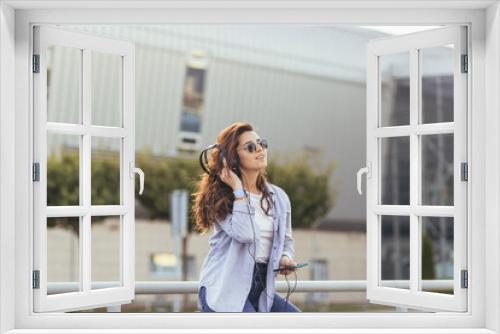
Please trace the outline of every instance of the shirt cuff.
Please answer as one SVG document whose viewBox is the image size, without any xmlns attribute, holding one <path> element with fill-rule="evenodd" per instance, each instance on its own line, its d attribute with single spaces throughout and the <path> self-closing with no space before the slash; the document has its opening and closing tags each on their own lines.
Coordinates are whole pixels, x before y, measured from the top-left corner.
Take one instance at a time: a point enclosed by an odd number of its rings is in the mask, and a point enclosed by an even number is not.
<svg viewBox="0 0 500 334">
<path fill-rule="evenodd" d="M 286 252 L 283 252 L 281 256 L 284 257 L 282 256 L 286 256 L 290 258 L 291 259 L 293 259 L 293 257 L 290 253 Z"/>
</svg>

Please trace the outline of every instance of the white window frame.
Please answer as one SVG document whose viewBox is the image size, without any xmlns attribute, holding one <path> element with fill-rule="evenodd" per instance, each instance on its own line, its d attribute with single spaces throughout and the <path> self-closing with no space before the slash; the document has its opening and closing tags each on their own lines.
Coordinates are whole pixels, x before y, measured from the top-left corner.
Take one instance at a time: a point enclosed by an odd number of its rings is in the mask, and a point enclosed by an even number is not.
<svg viewBox="0 0 500 334">
<path fill-rule="evenodd" d="M 208 0 L 199 8 L 200 2 L 98 1 L 21 1 L 12 0 L 0 2 L 0 185 L 0 333 L 27 333 L 57 332 L 72 333 L 108 333 L 112 329 L 128 329 L 128 333 L 143 333 L 153 328 L 163 328 L 165 333 L 180 332 L 174 328 L 191 328 L 190 333 L 241 332 L 252 323 L 265 330 L 253 332 L 273 332 L 312 333 L 343 333 L 347 332 L 380 333 L 394 332 L 403 333 L 500 333 L 500 250 L 498 221 L 500 221 L 499 151 L 500 67 L 500 10 L 496 1 L 372 1 L 334 1 L 329 2 L 281 1 L 256 2 L 246 1 L 221 2 Z M 32 224 L 33 219 L 31 169 L 33 122 L 31 118 L 32 103 L 31 62 L 31 24 L 80 23 L 153 23 L 265 23 L 321 25 L 334 24 L 384 25 L 389 24 L 470 24 L 471 89 L 469 95 L 468 131 L 471 135 L 468 145 L 469 161 L 468 219 L 471 223 L 468 232 L 468 257 L 470 261 L 468 312 L 463 314 L 449 313 L 427 314 L 402 313 L 386 314 L 341 313 L 257 314 L 228 313 L 206 314 L 33 314 L 31 278 Z M 129 7 L 144 7 L 141 11 Z"/>
<path fill-rule="evenodd" d="M 126 304 L 131 302 L 135 296 L 134 282 L 135 272 L 134 228 L 135 216 L 134 175 L 133 171 L 135 156 L 134 134 L 135 130 L 135 89 L 133 84 L 135 75 L 134 56 L 134 47 L 132 43 L 103 37 L 69 31 L 55 27 L 42 25 L 35 28 L 34 51 L 40 58 L 40 72 L 33 76 L 34 102 L 34 162 L 40 165 L 40 181 L 33 184 L 34 222 L 34 269 L 39 271 L 39 288 L 34 290 L 34 312 L 78 310 L 99 305 Z M 81 87 L 81 109 L 79 113 L 80 122 L 76 124 L 48 122 L 47 88 L 47 48 L 52 45 L 81 49 L 81 60 L 82 64 L 80 73 Z M 79 270 L 79 291 L 48 295 L 47 262 L 47 224 L 42 223 L 53 217 L 80 217 L 79 250 L 80 257 Z M 65 206 L 47 206 L 47 137 L 51 134 L 59 134 L 79 136 L 79 182 L 80 186 L 79 205 Z M 120 56 L 122 75 L 122 91 L 120 105 L 120 124 L 116 126 L 95 126 L 91 119 L 92 83 L 91 72 L 93 51 Z M 94 256 L 91 252 L 92 244 L 92 216 L 119 216 L 120 225 L 119 242 L 120 249 L 118 261 L 120 286 L 97 289 L 91 289 L 92 279 L 91 269 Z M 120 205 L 91 205 L 91 179 L 92 139 L 105 137 L 119 140 Z"/>
<path fill-rule="evenodd" d="M 467 270 L 467 181 L 461 180 L 461 162 L 467 162 L 467 83 L 469 73 L 462 73 L 462 55 L 467 55 L 467 30 L 465 26 L 452 25 L 408 35 L 393 36 L 371 41 L 368 46 L 367 63 L 367 158 L 371 176 L 367 181 L 367 233 L 368 245 L 367 298 L 375 303 L 433 311 L 445 310 L 462 312 L 467 310 L 467 289 L 461 287 L 461 270 Z M 452 44 L 453 93 L 453 122 L 421 124 L 420 119 L 422 110 L 421 67 L 422 59 L 419 51 L 435 47 L 441 47 Z M 439 217 L 449 217 L 453 218 L 453 294 L 434 293 L 423 290 L 421 277 L 422 269 L 421 259 L 422 217 Z M 454 205 L 449 206 L 421 205 L 422 190 L 421 169 L 422 154 L 421 137 L 429 134 L 451 134 L 453 138 L 453 199 Z M 381 232 L 382 216 L 408 216 L 409 229 L 410 265 L 408 287 L 381 286 L 381 255 L 382 243 Z M 395 126 L 382 124 L 380 59 L 385 56 L 404 53 L 408 55 L 408 70 L 410 85 L 410 97 L 408 103 L 409 121 L 407 125 Z M 392 138 L 408 138 L 409 150 L 409 192 L 410 202 L 404 205 L 382 204 L 381 139 Z"/>
</svg>

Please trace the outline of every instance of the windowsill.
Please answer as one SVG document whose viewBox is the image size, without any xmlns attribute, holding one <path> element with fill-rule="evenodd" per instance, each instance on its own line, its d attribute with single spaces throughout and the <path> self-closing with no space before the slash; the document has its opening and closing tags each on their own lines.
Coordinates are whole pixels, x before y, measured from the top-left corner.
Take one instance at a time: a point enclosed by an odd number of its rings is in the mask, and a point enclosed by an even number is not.
<svg viewBox="0 0 500 334">
<path fill-rule="evenodd" d="M 125 333 L 130 334 L 177 334 L 182 333 L 186 334 L 195 333 L 217 334 L 232 333 L 244 333 L 248 334 L 253 333 L 261 333 L 313 334 L 355 334 L 390 334 L 395 333 L 428 334 L 496 334 L 493 331 L 482 328 L 458 329 L 443 329 L 435 328 L 409 329 L 400 328 L 364 329 L 360 328 L 338 329 L 283 329 L 279 330 L 275 329 L 258 329 L 252 330 L 247 327 L 243 327 L 238 329 L 229 329 L 225 328 L 215 329 L 140 329 L 133 330 L 113 329 L 18 329 L 5 332 L 5 334 L 61 334 L 65 333 L 84 334 L 121 334 Z"/>
</svg>

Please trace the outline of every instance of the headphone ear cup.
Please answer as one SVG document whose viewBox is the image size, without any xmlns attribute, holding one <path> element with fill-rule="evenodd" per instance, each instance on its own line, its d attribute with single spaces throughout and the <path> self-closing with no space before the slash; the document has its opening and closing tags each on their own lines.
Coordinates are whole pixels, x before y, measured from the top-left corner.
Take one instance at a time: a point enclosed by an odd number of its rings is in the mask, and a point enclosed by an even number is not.
<svg viewBox="0 0 500 334">
<path fill-rule="evenodd" d="M 231 161 L 231 166 L 232 170 L 239 170 L 239 158 L 236 154 Z M 223 161 L 226 156 L 226 149 L 222 148 L 220 152 L 219 159 L 220 164 L 223 168 L 224 164 Z"/>
<path fill-rule="evenodd" d="M 233 158 L 232 163 L 233 168 L 240 170 L 239 169 L 239 158 L 237 155 Z"/>
</svg>

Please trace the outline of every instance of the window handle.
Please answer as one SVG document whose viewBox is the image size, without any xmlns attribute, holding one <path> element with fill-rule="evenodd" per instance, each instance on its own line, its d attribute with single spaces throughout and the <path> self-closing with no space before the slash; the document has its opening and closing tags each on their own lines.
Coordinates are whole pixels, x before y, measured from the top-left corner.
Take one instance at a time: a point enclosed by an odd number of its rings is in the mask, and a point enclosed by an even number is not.
<svg viewBox="0 0 500 334">
<path fill-rule="evenodd" d="M 371 162 L 367 162 L 367 167 L 364 167 L 358 170 L 357 175 L 357 189 L 359 194 L 361 195 L 362 193 L 361 187 L 362 181 L 362 175 L 365 174 L 366 174 L 367 178 L 370 178 L 371 176 Z"/>
<path fill-rule="evenodd" d="M 135 167 L 134 162 L 130 162 L 130 178 L 134 179 L 134 177 L 136 173 L 139 174 L 139 181 L 140 185 L 139 194 L 140 196 L 143 192 L 144 188 L 144 172 L 139 168 Z"/>
</svg>

